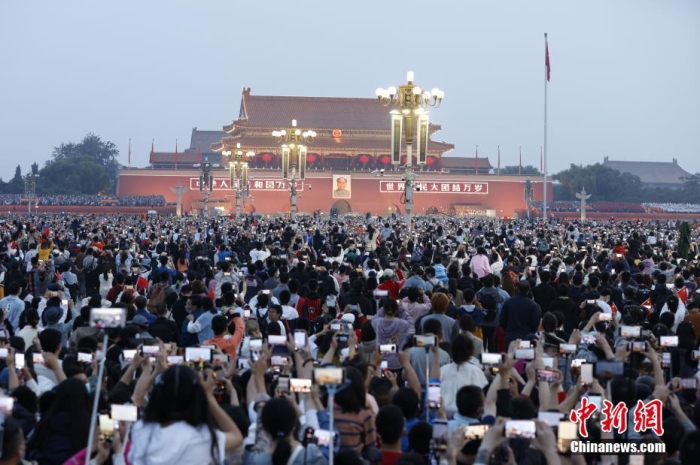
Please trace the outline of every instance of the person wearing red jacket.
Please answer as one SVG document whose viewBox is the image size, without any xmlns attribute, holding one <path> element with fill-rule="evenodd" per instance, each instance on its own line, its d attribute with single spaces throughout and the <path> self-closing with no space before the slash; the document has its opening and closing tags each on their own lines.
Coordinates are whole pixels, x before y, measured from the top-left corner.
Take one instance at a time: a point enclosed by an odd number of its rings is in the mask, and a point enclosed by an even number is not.
<svg viewBox="0 0 700 465">
<path fill-rule="evenodd" d="M 387 291 L 390 297 L 395 300 L 399 298 L 399 292 L 405 281 L 400 269 L 396 273 L 392 270 L 387 268 L 383 272 L 380 277 L 380 283 L 377 288 L 379 290 Z"/>
</svg>

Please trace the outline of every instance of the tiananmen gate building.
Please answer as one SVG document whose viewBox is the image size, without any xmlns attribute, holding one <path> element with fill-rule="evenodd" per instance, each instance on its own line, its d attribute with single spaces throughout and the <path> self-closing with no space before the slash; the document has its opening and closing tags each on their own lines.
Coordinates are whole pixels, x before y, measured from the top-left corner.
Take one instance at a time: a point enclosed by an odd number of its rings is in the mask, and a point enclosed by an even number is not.
<svg viewBox="0 0 700 465">
<path fill-rule="evenodd" d="M 240 146 L 241 150 L 256 153 L 249 161 L 249 195 L 246 210 L 269 214 L 289 212 L 290 204 L 287 182 L 282 180 L 281 150 L 270 132 L 289 127 L 294 119 L 300 128 L 314 130 L 318 135 L 308 146 L 306 179 L 297 183 L 299 212 L 330 211 L 380 214 L 403 213 L 403 167 L 391 165 L 391 133 L 388 109 L 371 98 L 331 98 L 252 95 L 250 87 L 242 91 L 240 110 L 236 118 L 221 131 L 192 130 L 190 147 L 183 152 L 151 152 L 151 165 L 147 168 L 124 168 L 120 171 L 117 189 L 118 196 L 163 194 L 169 204 L 176 201 L 175 189 L 179 185 L 187 190 L 182 195 L 183 213 L 201 212 L 205 195 L 199 190 L 200 172 L 198 165 L 202 161 L 214 164 L 212 193 L 209 197 L 209 206 L 225 213 L 235 212 L 235 192 L 231 187 L 227 158 L 220 153 Z M 528 176 L 498 176 L 487 158 L 461 157 L 445 155 L 455 148 L 453 144 L 433 140 L 441 126 L 430 123 L 426 164 L 421 167 L 412 159 L 417 176 L 414 198 L 414 214 L 435 213 L 511 216 L 526 214 L 524 189 Z M 342 198 L 334 198 L 335 180 L 341 176 L 346 179 L 349 193 Z M 542 179 L 535 176 L 531 179 L 535 201 L 542 201 Z M 552 191 L 550 182 L 547 193 L 550 200 Z M 407 162 L 404 152 L 402 163 Z"/>
</svg>

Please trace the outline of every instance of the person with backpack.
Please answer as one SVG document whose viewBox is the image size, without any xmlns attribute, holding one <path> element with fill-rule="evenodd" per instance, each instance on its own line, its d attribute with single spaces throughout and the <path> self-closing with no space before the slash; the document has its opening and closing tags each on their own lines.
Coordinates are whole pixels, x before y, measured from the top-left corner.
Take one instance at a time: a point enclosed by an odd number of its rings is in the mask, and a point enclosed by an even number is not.
<svg viewBox="0 0 700 465">
<path fill-rule="evenodd" d="M 306 296 L 299 298 L 296 309 L 300 317 L 305 318 L 312 322 L 318 318 L 321 314 L 323 304 L 322 299 L 318 291 L 318 282 L 314 279 L 310 279 L 307 285 L 308 291 Z"/>
<path fill-rule="evenodd" d="M 539 232 L 538 237 L 536 244 L 537 251 L 542 255 L 547 255 L 550 251 L 549 243 L 545 240 L 545 236 L 544 233 L 540 233 Z"/>
</svg>

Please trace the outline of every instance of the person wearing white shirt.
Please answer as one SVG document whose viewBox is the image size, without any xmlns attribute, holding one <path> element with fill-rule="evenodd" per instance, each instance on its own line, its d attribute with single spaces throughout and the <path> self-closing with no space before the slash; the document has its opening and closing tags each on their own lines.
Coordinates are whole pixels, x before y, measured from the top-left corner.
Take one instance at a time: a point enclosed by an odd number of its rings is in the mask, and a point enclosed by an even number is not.
<svg viewBox="0 0 700 465">
<path fill-rule="evenodd" d="M 456 404 L 456 394 L 462 386 L 473 385 L 483 388 L 489 383 L 480 367 L 472 363 L 471 360 L 474 350 L 473 344 L 470 338 L 463 334 L 459 334 L 452 341 L 451 347 L 453 362 L 441 367 L 440 372 L 442 398 L 445 404 L 445 409 L 448 414 L 455 414 L 458 410 Z"/>
</svg>

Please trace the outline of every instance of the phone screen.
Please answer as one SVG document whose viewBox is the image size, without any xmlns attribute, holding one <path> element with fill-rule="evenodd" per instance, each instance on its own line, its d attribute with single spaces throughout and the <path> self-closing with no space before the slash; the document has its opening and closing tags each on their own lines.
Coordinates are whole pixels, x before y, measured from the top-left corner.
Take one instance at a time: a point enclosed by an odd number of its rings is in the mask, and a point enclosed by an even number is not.
<svg viewBox="0 0 700 465">
<path fill-rule="evenodd" d="M 586 363 L 581 365 L 581 371 L 580 378 L 582 382 L 583 383 L 588 385 L 593 383 L 593 365 L 591 364 Z"/>
<path fill-rule="evenodd" d="M 138 418 L 138 408 L 134 405 L 129 405 L 111 404 L 111 418 L 115 421 L 136 422 Z"/>
<path fill-rule="evenodd" d="M 557 427 L 564 416 L 564 414 L 559 412 L 540 411 L 538 414 L 538 419 L 546 423 L 552 427 Z"/>
<path fill-rule="evenodd" d="M 210 348 L 205 348 L 185 347 L 185 360 L 188 362 L 211 362 L 212 352 Z"/>
<path fill-rule="evenodd" d="M 568 344 L 560 344 L 559 349 L 560 347 L 560 353 L 563 354 L 575 354 L 577 350 L 577 348 L 576 344 L 570 344 L 566 343 Z"/>
<path fill-rule="evenodd" d="M 258 351 L 262 350 L 262 339 L 258 338 L 254 338 L 249 340 L 249 347 L 251 351 Z"/>
<path fill-rule="evenodd" d="M 641 326 L 626 326 L 624 325 L 620 327 L 620 333 L 621 337 L 628 338 L 637 338 L 641 336 Z"/>
<path fill-rule="evenodd" d="M 481 360 L 482 364 L 487 365 L 497 365 L 502 362 L 502 358 L 501 354 L 495 353 L 485 353 L 485 352 L 481 354 Z"/>
<path fill-rule="evenodd" d="M 588 394 L 588 398 L 591 403 L 596 406 L 596 411 L 600 413 L 602 406 L 602 396 L 597 394 Z"/>
<path fill-rule="evenodd" d="M 577 424 L 572 422 L 566 421 L 561 421 L 558 426 L 557 441 L 557 446 L 560 453 L 566 453 L 569 451 L 571 442 L 577 438 Z"/>
<path fill-rule="evenodd" d="M 528 349 L 516 349 L 515 354 L 515 358 L 521 360 L 533 360 L 535 356 L 535 350 L 534 348 L 530 348 Z"/>
<path fill-rule="evenodd" d="M 440 408 L 441 385 L 437 383 L 431 383 L 428 387 L 428 395 L 427 402 L 429 408 Z"/>
<path fill-rule="evenodd" d="M 295 331 L 294 336 L 294 340 L 296 349 L 299 350 L 305 347 L 306 347 L 306 333 L 303 331 Z"/>
<path fill-rule="evenodd" d="M 677 347 L 678 345 L 678 336 L 661 336 L 660 339 L 660 343 L 661 347 Z"/>
<path fill-rule="evenodd" d="M 290 385 L 290 380 L 289 376 L 279 376 L 278 379 L 277 390 L 281 392 L 285 392 L 289 391 Z"/>
<path fill-rule="evenodd" d="M 533 439 L 536 437 L 536 426 L 534 421 L 530 420 L 508 420 L 505 427 L 506 435 L 508 439 L 514 438 L 518 438 Z"/>
</svg>

